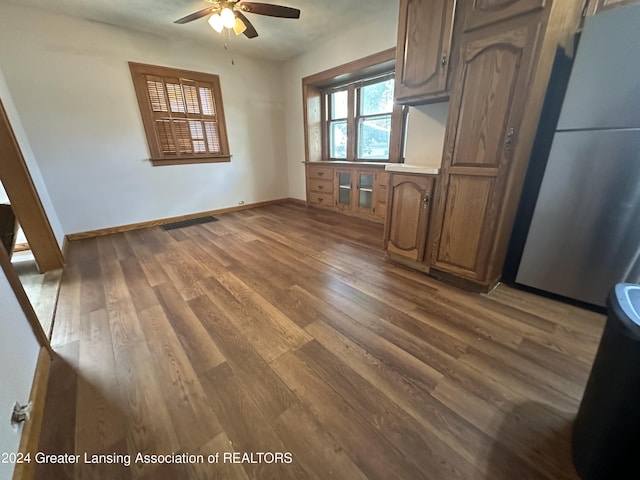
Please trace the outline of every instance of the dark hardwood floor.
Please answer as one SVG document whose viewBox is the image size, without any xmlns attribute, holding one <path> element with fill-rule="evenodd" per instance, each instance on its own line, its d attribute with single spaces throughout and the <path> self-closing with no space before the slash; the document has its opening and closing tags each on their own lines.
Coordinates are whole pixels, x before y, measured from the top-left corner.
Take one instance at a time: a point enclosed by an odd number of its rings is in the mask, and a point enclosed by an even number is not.
<svg viewBox="0 0 640 480">
<path fill-rule="evenodd" d="M 36 479 L 444 479 L 575 479 L 569 453 L 571 428 L 604 324 L 604 316 L 502 286 L 487 296 L 467 293 L 386 261 L 382 246 L 382 226 L 295 205 L 280 205 L 222 215 L 217 222 L 165 232 L 158 227 L 71 243 L 51 340 L 57 353 L 51 373 L 40 450 L 49 454 L 80 454 L 80 464 L 37 464 Z M 185 453 L 203 456 L 204 463 L 135 463 L 136 453 L 164 455 Z M 84 463 L 85 455 L 103 454 L 117 463 Z M 233 452 L 239 452 L 238 463 L 222 462 Z M 122 464 L 124 454 L 132 455 L 132 466 Z M 207 463 L 218 452 L 218 463 Z"/>
</svg>

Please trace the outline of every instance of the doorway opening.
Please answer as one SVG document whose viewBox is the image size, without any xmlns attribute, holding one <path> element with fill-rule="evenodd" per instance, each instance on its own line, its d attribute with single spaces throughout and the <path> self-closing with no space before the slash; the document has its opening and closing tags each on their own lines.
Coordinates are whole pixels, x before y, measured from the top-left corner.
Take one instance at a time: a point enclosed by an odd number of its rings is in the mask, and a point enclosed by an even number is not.
<svg viewBox="0 0 640 480">
<path fill-rule="evenodd" d="M 4 185 L 0 181 L 0 236 L 1 242 L 16 272 L 46 336 L 50 339 L 63 268 L 60 268 L 41 273 L 27 239 L 4 188 Z"/>
</svg>

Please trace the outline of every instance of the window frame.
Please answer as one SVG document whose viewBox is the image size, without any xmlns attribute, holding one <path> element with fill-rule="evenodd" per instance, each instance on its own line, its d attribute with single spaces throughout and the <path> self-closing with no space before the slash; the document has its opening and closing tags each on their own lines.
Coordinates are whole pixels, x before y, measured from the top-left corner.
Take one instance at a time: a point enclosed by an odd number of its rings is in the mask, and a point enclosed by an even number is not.
<svg viewBox="0 0 640 480">
<path fill-rule="evenodd" d="M 129 62 L 130 71 L 143 124 L 150 156 L 150 162 L 155 166 L 227 162 L 231 161 L 219 76 L 214 74 L 192 71 L 161 66 Z M 154 77 L 160 77 L 164 82 L 169 79 L 185 80 L 196 84 L 203 83 L 211 85 L 211 92 L 213 97 L 214 115 L 205 115 L 200 105 L 200 113 L 196 114 L 187 111 L 182 114 L 173 113 L 170 107 L 167 115 L 177 120 L 186 119 L 205 121 L 216 121 L 220 152 L 216 153 L 207 152 L 199 153 L 180 153 L 178 138 L 174 136 L 176 154 L 166 154 L 162 152 L 161 142 L 155 127 L 156 114 L 152 107 L 147 85 L 147 76 Z M 175 135 L 175 130 L 172 126 L 172 135 Z M 190 132 L 190 138 L 193 143 L 193 137 Z M 166 99 L 169 105 L 171 99 Z"/>
<path fill-rule="evenodd" d="M 395 80 L 394 70 L 390 69 L 373 75 L 365 76 L 349 83 L 339 83 L 320 89 L 322 109 L 321 125 L 322 145 L 322 158 L 328 161 L 341 161 L 391 163 L 398 162 L 392 158 L 394 150 L 392 145 L 398 136 L 393 130 L 402 129 L 403 107 L 395 102 L 392 111 L 386 114 L 379 114 L 363 115 L 361 111 L 361 89 L 369 85 L 389 80 Z M 389 156 L 385 158 L 360 158 L 358 154 L 359 138 L 359 126 L 362 119 L 379 117 L 382 115 L 390 117 L 391 127 L 389 142 Z M 331 125 L 335 120 L 331 118 L 331 95 L 340 91 L 346 91 L 348 95 L 348 109 L 346 121 L 347 125 L 347 145 L 345 158 L 331 156 Z"/>
<path fill-rule="evenodd" d="M 368 159 L 356 159 L 355 142 L 350 142 L 353 146 L 347 154 L 347 158 L 330 158 L 329 151 L 328 128 L 326 123 L 328 103 L 324 93 L 329 90 L 364 82 L 368 79 L 382 78 L 386 74 L 391 74 L 395 68 L 395 47 L 312 75 L 302 79 L 302 88 L 304 123 L 305 162 L 313 162 L 324 161 L 328 162 L 369 163 L 403 163 L 402 146 L 404 125 L 403 120 L 406 109 L 395 101 L 391 121 L 391 136 L 389 144 L 389 158 L 380 160 Z M 351 138 L 355 138 L 355 131 L 348 131 L 347 135 Z M 349 108 L 356 109 L 355 102 L 349 102 Z M 351 129 L 355 128 L 355 123 L 351 122 Z"/>
</svg>

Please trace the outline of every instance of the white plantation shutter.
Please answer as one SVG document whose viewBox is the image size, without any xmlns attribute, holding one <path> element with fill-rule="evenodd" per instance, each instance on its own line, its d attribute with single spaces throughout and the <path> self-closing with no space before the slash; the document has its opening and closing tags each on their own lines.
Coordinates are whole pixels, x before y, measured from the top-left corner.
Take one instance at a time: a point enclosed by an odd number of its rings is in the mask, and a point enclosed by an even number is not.
<svg viewBox="0 0 640 480">
<path fill-rule="evenodd" d="M 171 162 L 171 160 L 185 160 L 214 159 L 210 161 L 227 161 L 229 156 L 223 112 L 218 76 L 131 63 L 130 65 L 152 156 L 152 161 L 170 163 L 191 163 L 187 161 L 181 162 Z"/>
</svg>

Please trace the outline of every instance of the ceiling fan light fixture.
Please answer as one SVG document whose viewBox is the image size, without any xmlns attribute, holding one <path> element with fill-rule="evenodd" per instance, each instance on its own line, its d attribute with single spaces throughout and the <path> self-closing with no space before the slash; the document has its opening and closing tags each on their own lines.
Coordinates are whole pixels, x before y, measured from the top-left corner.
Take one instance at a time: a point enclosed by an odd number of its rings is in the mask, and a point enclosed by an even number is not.
<svg viewBox="0 0 640 480">
<path fill-rule="evenodd" d="M 222 17 L 217 13 L 213 13 L 208 20 L 208 22 L 210 25 L 216 32 L 221 33 L 222 29 L 223 29 L 224 25 Z"/>
<path fill-rule="evenodd" d="M 238 36 L 242 34 L 247 28 L 246 24 L 239 18 L 235 18 L 235 23 L 233 29 L 236 36 Z"/>
<path fill-rule="evenodd" d="M 223 26 L 227 28 L 233 28 L 236 22 L 236 20 L 235 16 L 233 12 L 230 8 L 226 7 L 221 10 L 220 16 L 222 20 Z"/>
</svg>

